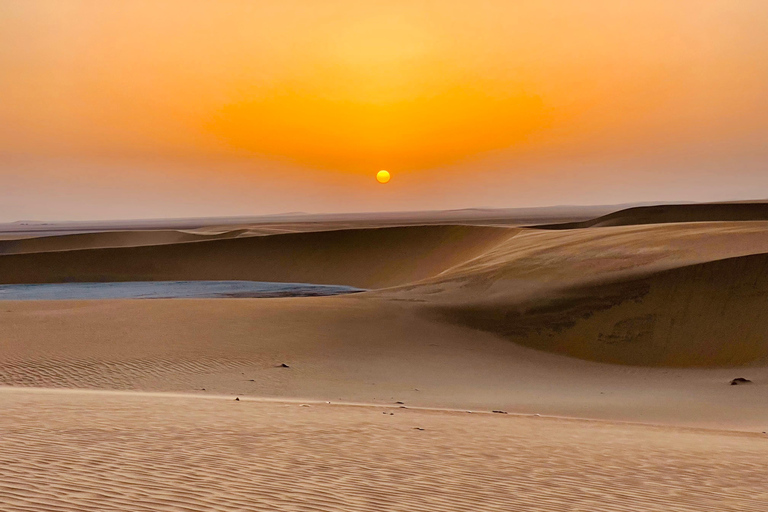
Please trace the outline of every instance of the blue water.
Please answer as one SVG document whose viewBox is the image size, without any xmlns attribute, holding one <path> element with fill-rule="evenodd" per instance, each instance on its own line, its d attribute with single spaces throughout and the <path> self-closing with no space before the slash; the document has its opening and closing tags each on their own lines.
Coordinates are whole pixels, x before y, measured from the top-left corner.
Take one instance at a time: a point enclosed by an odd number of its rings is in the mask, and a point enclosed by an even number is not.
<svg viewBox="0 0 768 512">
<path fill-rule="evenodd" d="M 256 298 L 324 296 L 355 293 L 366 290 L 345 286 L 296 283 L 261 282 L 247 281 L 158 281 L 156 282 L 116 282 L 92 283 L 32 284 L 0 285 L 0 300 L 86 300 L 109 299 L 154 299 L 185 298 Z"/>
</svg>

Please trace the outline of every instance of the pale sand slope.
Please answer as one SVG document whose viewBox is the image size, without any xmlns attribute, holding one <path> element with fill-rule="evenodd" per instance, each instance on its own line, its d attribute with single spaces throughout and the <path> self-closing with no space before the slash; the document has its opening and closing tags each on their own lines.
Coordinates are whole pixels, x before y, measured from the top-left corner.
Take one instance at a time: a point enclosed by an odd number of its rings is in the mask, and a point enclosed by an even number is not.
<svg viewBox="0 0 768 512">
<path fill-rule="evenodd" d="M 768 304 L 768 222 L 727 222 L 613 227 L 558 231 L 524 230 L 482 255 L 420 283 L 378 293 L 386 297 L 429 299 L 425 309 L 435 311 L 442 319 L 501 334 L 512 341 L 540 349 L 593 360 L 644 366 L 729 366 L 768 362 L 768 317 L 764 313 Z"/>
<path fill-rule="evenodd" d="M 266 511 L 534 511 L 613 512 L 632 511 L 695 512 L 706 511 L 763 512 L 768 501 L 768 439 L 761 434 L 742 434 L 557 419 L 317 404 L 277 403 L 157 395 L 141 396 L 0 389 L 0 510 L 7 511 Z"/>
<path fill-rule="evenodd" d="M 174 391 L 394 404 L 397 400 L 412 405 L 524 412 L 762 431 L 768 427 L 768 408 L 765 401 L 768 373 L 766 367 L 706 369 L 678 369 L 659 367 L 633 367 L 599 364 L 528 349 L 497 336 L 428 317 L 407 301 L 380 300 L 362 295 L 339 297 L 282 299 L 8 302 L 0 303 L 0 383 L 17 386 L 72 387 Z M 753 385 L 729 386 L 730 379 L 743 376 L 755 381 Z M 283 363 L 290 365 L 288 369 L 275 367 Z"/>
</svg>

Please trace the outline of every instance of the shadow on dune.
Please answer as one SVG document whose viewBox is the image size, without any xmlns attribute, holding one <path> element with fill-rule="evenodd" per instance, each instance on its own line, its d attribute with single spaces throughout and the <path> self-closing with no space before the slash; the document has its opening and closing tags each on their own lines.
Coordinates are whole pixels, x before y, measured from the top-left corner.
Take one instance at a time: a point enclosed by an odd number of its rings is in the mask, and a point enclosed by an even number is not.
<svg viewBox="0 0 768 512">
<path fill-rule="evenodd" d="M 458 305 L 428 307 L 427 311 L 443 320 L 498 334 L 520 344 L 537 349 L 595 361 L 628 365 L 690 367 L 736 366 L 768 361 L 768 253 L 702 263 L 653 273 L 640 278 L 566 289 L 555 289 L 524 302 L 477 302 Z"/>
<path fill-rule="evenodd" d="M 137 247 L 102 248 L 0 256 L 0 284 L 15 284 L 85 282 L 224 280 L 239 280 L 344 285 L 365 288 L 381 288 L 420 280 L 479 255 L 499 241 L 514 235 L 518 230 L 508 228 L 441 225 L 309 232 Z"/>
</svg>

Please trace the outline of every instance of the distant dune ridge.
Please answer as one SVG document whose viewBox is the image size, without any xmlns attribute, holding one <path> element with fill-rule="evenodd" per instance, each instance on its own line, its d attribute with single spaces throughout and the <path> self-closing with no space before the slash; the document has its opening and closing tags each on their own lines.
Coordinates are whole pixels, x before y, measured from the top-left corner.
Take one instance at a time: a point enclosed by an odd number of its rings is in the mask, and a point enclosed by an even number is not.
<svg viewBox="0 0 768 512">
<path fill-rule="evenodd" d="M 234 238 L 243 234 L 247 230 L 229 230 L 220 234 L 201 234 L 189 232 L 170 230 L 144 230 L 142 231 L 121 231 L 59 235 L 0 240 L 0 255 L 7 254 L 33 253 L 115 247 L 127 247 L 170 244 L 227 238 Z"/>
<path fill-rule="evenodd" d="M 511 236 L 504 228 L 460 226 L 410 226 L 406 227 L 323 231 L 201 241 L 197 243 L 170 244 L 133 247 L 86 249 L 0 256 L 0 281 L 7 284 L 82 281 L 223 280 L 242 280 L 296 282 L 319 284 L 344 284 L 366 288 L 380 288 L 419 280 L 479 255 L 496 241 Z"/>
<path fill-rule="evenodd" d="M 585 221 L 536 226 L 542 229 L 573 229 L 595 227 L 688 222 L 715 222 L 768 220 L 768 202 L 743 202 L 741 203 L 720 203 L 669 205 L 641 206 L 622 210 Z"/>
</svg>

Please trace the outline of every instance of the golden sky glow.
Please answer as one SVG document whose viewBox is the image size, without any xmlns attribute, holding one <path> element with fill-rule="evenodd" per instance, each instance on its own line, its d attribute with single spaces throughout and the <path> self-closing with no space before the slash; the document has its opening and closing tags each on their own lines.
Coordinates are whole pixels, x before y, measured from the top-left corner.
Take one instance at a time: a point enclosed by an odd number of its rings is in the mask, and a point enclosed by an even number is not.
<svg viewBox="0 0 768 512">
<path fill-rule="evenodd" d="M 717 194 L 768 196 L 766 162 L 768 137 L 768 3 L 762 0 L 524 1 L 210 1 L 1 0 L 0 15 L 0 220 L 63 215 L 73 217 L 263 213 L 294 210 L 335 211 L 344 196 L 344 208 L 384 210 L 626 201 L 656 199 L 728 199 Z M 369 177 L 384 167 L 399 177 L 387 187 L 376 187 Z M 145 190 L 154 191 L 140 211 L 135 197 Z M 95 193 L 114 200 L 88 203 Z M 70 188 L 80 200 L 68 202 Z"/>
</svg>

